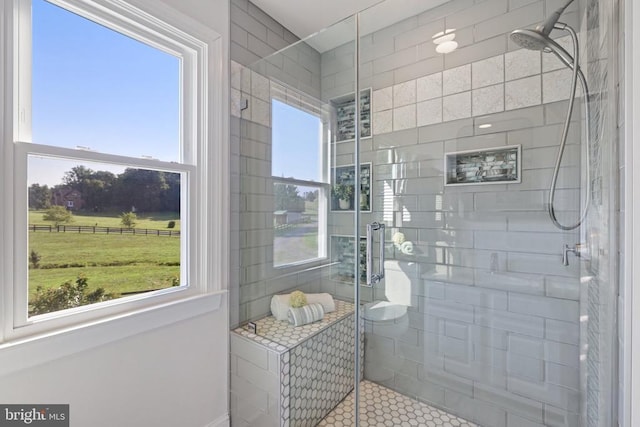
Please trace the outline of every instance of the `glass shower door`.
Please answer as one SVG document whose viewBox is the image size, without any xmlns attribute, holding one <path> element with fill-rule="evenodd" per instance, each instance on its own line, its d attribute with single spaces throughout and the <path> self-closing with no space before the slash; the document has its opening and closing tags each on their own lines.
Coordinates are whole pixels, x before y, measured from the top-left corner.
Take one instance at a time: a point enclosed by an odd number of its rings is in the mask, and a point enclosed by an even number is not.
<svg viewBox="0 0 640 427">
<path fill-rule="evenodd" d="M 369 133 L 358 138 L 359 163 L 370 168 L 370 210 L 361 210 L 357 234 L 365 238 L 369 258 L 358 297 L 364 334 L 364 376 L 359 388 L 360 425 L 376 425 L 387 422 L 410 425 L 557 426 L 608 425 L 612 417 L 613 340 L 601 331 L 614 325 L 615 281 L 610 269 L 608 228 L 614 219 L 606 211 L 614 205 L 599 185 L 613 165 L 611 141 L 616 133 L 606 124 L 614 115 L 600 97 L 590 97 L 591 114 L 586 116 L 584 91 L 578 89 L 554 196 L 554 210 L 561 224 L 575 223 L 588 200 L 592 210 L 580 227 L 568 230 L 555 227 L 547 213 L 550 187 L 570 100 L 572 70 L 554 54 L 521 48 L 508 37 L 513 30 L 535 27 L 555 10 L 540 0 L 504 9 L 499 1 L 474 2 L 453 1 L 403 14 L 397 0 L 387 0 L 361 12 L 358 17 L 358 91 L 370 94 L 370 103 L 363 110 Z M 576 1 L 563 12 L 560 23 L 575 29 L 585 45 L 579 64 L 594 94 L 609 91 L 601 44 L 612 15 L 609 5 Z M 382 254 L 367 238 L 367 224 L 383 224 Z M 566 31 L 554 30 L 550 36 L 573 56 L 572 40 Z M 363 280 L 377 274 L 383 277 L 369 289 Z"/>
</svg>

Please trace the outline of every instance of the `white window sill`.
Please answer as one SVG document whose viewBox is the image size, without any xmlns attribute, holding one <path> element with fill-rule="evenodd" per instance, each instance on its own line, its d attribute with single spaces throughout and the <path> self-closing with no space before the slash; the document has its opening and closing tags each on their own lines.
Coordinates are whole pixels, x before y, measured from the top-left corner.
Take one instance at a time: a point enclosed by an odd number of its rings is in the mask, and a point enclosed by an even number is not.
<svg viewBox="0 0 640 427">
<path fill-rule="evenodd" d="M 171 302 L 163 305 L 118 315 L 76 326 L 28 338 L 0 344 L 0 376 L 25 369 L 66 356 L 145 332 L 220 309 L 223 297 L 229 291 L 224 290 Z"/>
</svg>

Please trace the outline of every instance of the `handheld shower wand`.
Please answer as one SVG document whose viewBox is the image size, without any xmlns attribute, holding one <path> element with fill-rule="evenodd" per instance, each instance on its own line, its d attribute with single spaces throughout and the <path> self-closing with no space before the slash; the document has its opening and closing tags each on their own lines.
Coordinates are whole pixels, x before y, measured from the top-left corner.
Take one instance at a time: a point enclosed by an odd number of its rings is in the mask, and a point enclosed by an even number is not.
<svg viewBox="0 0 640 427">
<path fill-rule="evenodd" d="M 591 187 L 589 168 L 590 168 L 590 136 L 589 121 L 590 117 L 589 102 L 589 93 L 587 83 L 584 75 L 578 64 L 579 60 L 579 46 L 576 32 L 568 25 L 558 21 L 563 12 L 574 0 L 569 0 L 565 5 L 558 9 L 541 24 L 534 29 L 518 29 L 513 31 L 510 36 L 514 42 L 525 49 L 542 51 L 548 53 L 552 52 L 559 58 L 561 62 L 572 70 L 572 78 L 568 109 L 564 125 L 549 192 L 548 213 L 554 225 L 558 228 L 564 230 L 572 230 L 580 226 L 586 217 L 590 203 Z M 581 85 L 585 99 L 584 106 L 586 122 L 585 131 L 585 138 L 587 143 L 585 172 L 587 177 L 585 203 L 578 221 L 570 225 L 561 224 L 556 217 L 554 203 L 557 180 L 568 135 L 575 98 L 578 80 Z M 553 29 L 565 31 L 569 33 L 572 39 L 574 54 L 573 58 L 566 50 L 548 36 Z"/>
</svg>

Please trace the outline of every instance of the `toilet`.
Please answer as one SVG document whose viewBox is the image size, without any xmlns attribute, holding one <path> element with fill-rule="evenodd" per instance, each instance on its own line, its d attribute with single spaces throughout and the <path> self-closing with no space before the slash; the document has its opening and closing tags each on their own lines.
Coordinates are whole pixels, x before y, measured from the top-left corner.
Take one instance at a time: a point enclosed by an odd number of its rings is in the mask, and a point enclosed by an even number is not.
<svg viewBox="0 0 640 427">
<path fill-rule="evenodd" d="M 397 261 L 386 261 L 385 266 L 385 296 L 388 300 L 381 300 L 368 303 L 363 306 L 362 315 L 365 325 L 365 378 L 374 381 L 383 383 L 392 380 L 394 373 L 400 370 L 404 361 L 401 352 L 401 347 L 395 341 L 406 333 L 409 327 L 409 321 L 407 310 L 411 303 L 411 289 L 412 279 L 416 278 L 412 273 L 416 264 Z"/>
</svg>

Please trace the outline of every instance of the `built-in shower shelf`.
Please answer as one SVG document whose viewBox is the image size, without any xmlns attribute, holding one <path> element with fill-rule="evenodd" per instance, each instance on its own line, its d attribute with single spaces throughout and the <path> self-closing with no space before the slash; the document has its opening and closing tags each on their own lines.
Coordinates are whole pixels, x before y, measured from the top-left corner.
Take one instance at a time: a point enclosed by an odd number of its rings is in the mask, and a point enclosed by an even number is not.
<svg viewBox="0 0 640 427">
<path fill-rule="evenodd" d="M 355 137 L 355 95 L 352 93 L 346 95 L 334 98 L 330 102 L 334 110 L 333 124 L 334 142 L 354 141 Z M 371 89 L 367 88 L 360 91 L 360 137 L 363 138 L 371 137 Z"/>
<path fill-rule="evenodd" d="M 474 150 L 446 153 L 444 158 L 445 164 L 445 186 L 479 184 L 506 183 L 521 183 L 521 145 L 512 146 L 496 147 L 479 150 Z"/>
</svg>

